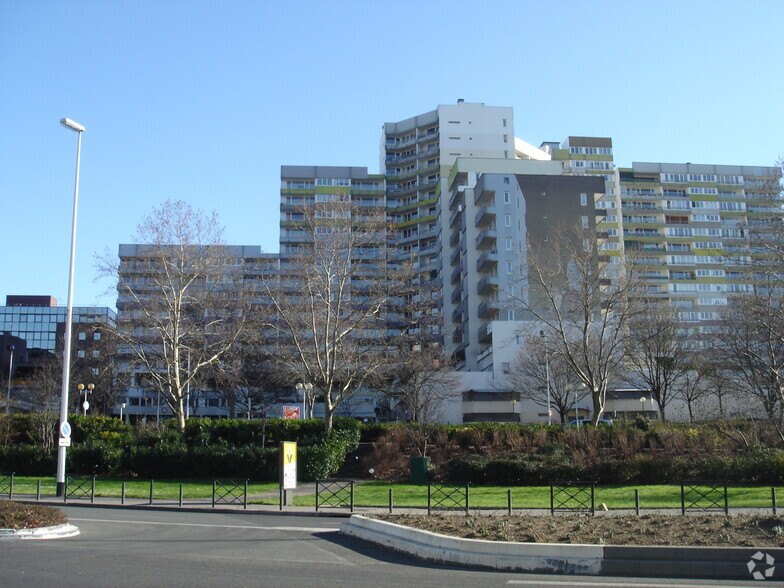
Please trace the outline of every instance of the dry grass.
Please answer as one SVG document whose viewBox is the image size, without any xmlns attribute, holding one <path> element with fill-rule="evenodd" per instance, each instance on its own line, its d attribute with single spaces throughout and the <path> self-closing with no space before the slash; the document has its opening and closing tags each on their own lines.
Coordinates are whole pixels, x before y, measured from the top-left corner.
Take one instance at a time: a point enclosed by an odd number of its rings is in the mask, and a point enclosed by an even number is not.
<svg viewBox="0 0 784 588">
<path fill-rule="evenodd" d="M 64 524 L 68 522 L 67 518 L 62 512 L 55 508 L 43 505 L 33 505 L 23 504 L 11 501 L 3 500 L 0 503 L 0 529 L 13 529 L 15 530 L 54 526 Z"/>
<path fill-rule="evenodd" d="M 705 546 L 726 547 L 731 546 L 784 547 L 784 517 L 749 515 L 726 516 L 705 514 L 684 516 L 651 514 L 638 517 L 606 515 L 597 516 L 561 515 L 464 516 L 455 514 L 440 514 L 435 516 L 385 515 L 377 518 L 407 526 L 458 537 L 489 540 L 519 542 L 625 545 Z"/>
</svg>

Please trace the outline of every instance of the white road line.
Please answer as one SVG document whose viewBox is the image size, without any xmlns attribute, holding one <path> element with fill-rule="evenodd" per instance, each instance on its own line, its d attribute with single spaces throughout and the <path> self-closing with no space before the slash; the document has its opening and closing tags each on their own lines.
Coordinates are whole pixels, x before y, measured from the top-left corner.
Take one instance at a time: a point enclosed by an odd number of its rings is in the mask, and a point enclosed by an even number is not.
<svg viewBox="0 0 784 588">
<path fill-rule="evenodd" d="M 238 529 L 267 530 L 277 531 L 306 532 L 310 533 L 317 532 L 337 532 L 339 528 L 301 527 L 287 527 L 283 526 L 275 527 L 270 527 L 247 525 L 198 524 L 196 523 L 181 523 L 146 521 L 114 520 L 100 519 L 73 518 L 69 518 L 70 521 L 85 522 L 91 522 L 115 524 L 157 525 L 166 526 L 200 527 L 215 528 Z"/>
<path fill-rule="evenodd" d="M 628 581 L 620 580 L 616 583 L 604 582 L 595 582 L 585 581 L 581 582 L 573 581 L 566 582 L 558 581 L 526 580 L 510 580 L 506 584 L 517 585 L 522 585 L 542 587 L 545 586 L 549 587 L 562 586 L 573 588 L 578 587 L 603 588 L 650 588 L 654 587 L 675 588 L 716 588 L 715 584 L 708 585 L 698 584 L 662 584 L 658 581 L 652 578 L 651 583 L 629 583 Z"/>
</svg>

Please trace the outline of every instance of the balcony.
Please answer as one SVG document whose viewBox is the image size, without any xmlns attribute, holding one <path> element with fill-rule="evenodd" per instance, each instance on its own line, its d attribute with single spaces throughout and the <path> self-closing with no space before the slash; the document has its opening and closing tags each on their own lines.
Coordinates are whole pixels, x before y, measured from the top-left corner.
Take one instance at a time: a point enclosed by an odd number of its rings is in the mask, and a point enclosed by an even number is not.
<svg viewBox="0 0 784 588">
<path fill-rule="evenodd" d="M 482 302 L 478 307 L 477 313 L 480 318 L 488 318 L 493 319 L 497 318 L 498 313 L 500 306 L 500 302 L 493 300 L 490 301 Z"/>
<path fill-rule="evenodd" d="M 464 305 L 462 304 L 455 308 L 451 316 L 452 320 L 456 322 L 460 322 L 462 317 L 462 314 L 464 309 Z"/>
<path fill-rule="evenodd" d="M 450 299 L 452 303 L 456 303 L 461 300 L 463 291 L 461 286 L 459 284 L 458 287 L 454 289 L 451 295 Z"/>
<path fill-rule="evenodd" d="M 498 262 L 498 256 L 497 251 L 493 250 L 483 254 L 477 259 L 477 263 L 476 267 L 477 271 L 481 272 L 485 272 L 496 266 Z"/>
<path fill-rule="evenodd" d="M 461 253 L 461 249 L 457 248 L 452 253 L 450 257 L 450 265 L 455 266 L 459 265 Z"/>
<path fill-rule="evenodd" d="M 462 218 L 462 206 L 457 209 L 453 211 L 450 217 L 449 224 L 449 228 L 453 228 L 457 225 L 457 221 Z"/>
<path fill-rule="evenodd" d="M 496 215 L 496 208 L 493 206 L 483 206 L 477 213 L 475 216 L 475 227 L 482 227 L 489 224 L 495 221 Z"/>
<path fill-rule="evenodd" d="M 491 248 L 495 249 L 497 241 L 497 231 L 494 229 L 485 229 L 479 233 L 475 241 L 475 245 L 477 249 L 482 250 Z"/>
<path fill-rule="evenodd" d="M 479 330 L 478 336 L 479 342 L 485 342 L 492 341 L 492 322 L 487 322 L 482 325 Z"/>
<path fill-rule="evenodd" d="M 459 266 L 455 268 L 451 274 L 450 279 L 450 283 L 453 284 L 459 283 L 461 275 L 461 266 L 460 268 Z"/>
<path fill-rule="evenodd" d="M 492 292 L 499 287 L 499 277 L 491 275 L 483 277 L 477 284 L 477 290 L 478 294 L 483 295 L 488 294 Z"/>
</svg>

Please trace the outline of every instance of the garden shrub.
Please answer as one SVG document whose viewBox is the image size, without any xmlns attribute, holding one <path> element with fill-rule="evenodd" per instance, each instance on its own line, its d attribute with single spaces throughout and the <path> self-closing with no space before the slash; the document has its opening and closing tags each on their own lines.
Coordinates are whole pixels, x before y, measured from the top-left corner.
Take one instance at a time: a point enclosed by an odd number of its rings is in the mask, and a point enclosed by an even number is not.
<svg viewBox="0 0 784 588">
<path fill-rule="evenodd" d="M 0 447 L 0 471 L 30 476 L 41 475 L 50 475 L 55 471 L 56 465 L 56 453 L 51 453 L 36 445 L 26 444 L 21 444 Z"/>
</svg>

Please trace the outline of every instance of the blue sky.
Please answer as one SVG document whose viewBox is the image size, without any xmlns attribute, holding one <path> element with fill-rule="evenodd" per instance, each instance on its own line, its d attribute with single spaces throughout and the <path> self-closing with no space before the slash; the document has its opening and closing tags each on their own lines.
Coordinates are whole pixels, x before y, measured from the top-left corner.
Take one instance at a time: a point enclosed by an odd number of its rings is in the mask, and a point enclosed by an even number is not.
<svg viewBox="0 0 784 588">
<path fill-rule="evenodd" d="M 533 144 L 574 135 L 612 136 L 617 164 L 646 161 L 771 165 L 784 154 L 781 75 L 783 3 L 778 0 L 569 1 L 372 1 L 0 0 L 0 180 L 3 261 L 0 305 L 7 294 L 51 295 L 66 303 L 76 135 L 58 125 L 63 116 L 84 124 L 74 304 L 115 306 L 108 282 L 95 281 L 95 255 L 132 241 L 137 223 L 166 198 L 185 200 L 200 209 L 219 212 L 228 243 L 260 245 L 267 252 L 277 252 L 280 165 L 356 165 L 377 173 L 381 124 L 419 114 L 459 99 L 515 108 L 515 134 Z"/>
</svg>

